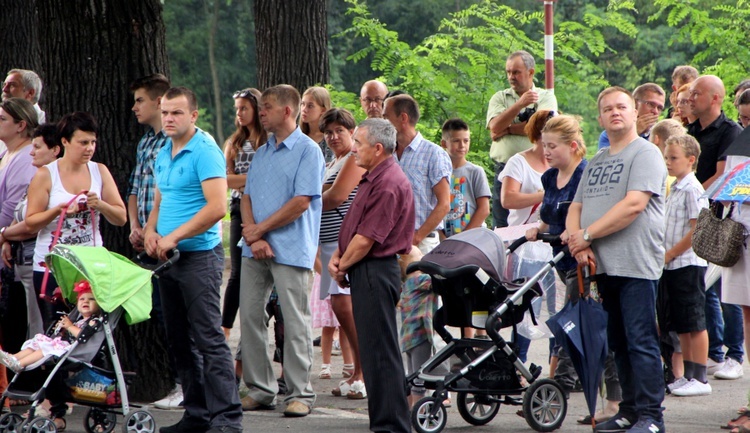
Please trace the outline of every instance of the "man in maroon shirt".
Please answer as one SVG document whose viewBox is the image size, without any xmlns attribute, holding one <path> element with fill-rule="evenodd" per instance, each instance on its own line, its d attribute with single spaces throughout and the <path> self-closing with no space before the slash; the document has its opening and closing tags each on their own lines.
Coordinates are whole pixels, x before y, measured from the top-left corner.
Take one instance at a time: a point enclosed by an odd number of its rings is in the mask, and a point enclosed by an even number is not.
<svg viewBox="0 0 750 433">
<path fill-rule="evenodd" d="M 405 388 L 405 375 L 401 357 L 396 324 L 396 307 L 401 291 L 400 267 L 397 261 L 397 254 L 405 254 L 411 250 L 415 219 L 413 197 L 409 181 L 392 155 L 396 147 L 396 131 L 389 121 L 381 119 L 367 119 L 361 123 L 354 137 L 353 151 L 356 163 L 367 170 L 360 183 L 358 192 L 341 226 L 339 237 L 339 246 L 328 265 L 332 277 L 343 286 L 350 285 L 354 318 L 360 345 L 360 353 L 365 384 L 368 394 L 368 406 L 371 430 L 375 432 L 392 432 L 407 433 L 411 431 Z M 378 355 L 372 357 L 372 351 L 376 351 Z"/>
</svg>

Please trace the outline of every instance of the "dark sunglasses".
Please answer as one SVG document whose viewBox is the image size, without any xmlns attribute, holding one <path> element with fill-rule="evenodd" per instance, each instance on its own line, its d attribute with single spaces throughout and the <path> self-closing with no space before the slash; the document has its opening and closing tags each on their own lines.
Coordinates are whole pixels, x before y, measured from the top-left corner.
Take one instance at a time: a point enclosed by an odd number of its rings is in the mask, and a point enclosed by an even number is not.
<svg viewBox="0 0 750 433">
<path fill-rule="evenodd" d="M 243 98 L 252 100 L 256 105 L 257 103 L 257 99 L 255 95 L 249 90 L 238 90 L 233 94 L 233 98 L 235 99 L 239 98 Z"/>
</svg>

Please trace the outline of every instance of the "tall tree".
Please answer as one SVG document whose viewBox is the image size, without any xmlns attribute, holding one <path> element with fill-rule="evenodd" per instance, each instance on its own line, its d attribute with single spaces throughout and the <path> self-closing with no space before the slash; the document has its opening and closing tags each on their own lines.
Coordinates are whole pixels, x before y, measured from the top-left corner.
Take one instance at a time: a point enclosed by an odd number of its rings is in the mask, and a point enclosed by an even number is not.
<svg viewBox="0 0 750 433">
<path fill-rule="evenodd" d="M 254 0 L 254 12 L 256 28 L 258 87 L 262 89 L 281 83 L 289 84 L 301 90 L 316 84 L 324 84 L 329 82 L 329 69 L 327 39 L 326 0 L 289 0 L 281 2 L 274 0 Z"/>
<path fill-rule="evenodd" d="M 2 4 L 2 13 L 0 13 L 0 28 L 14 30 L 3 32 L 2 41 L 3 48 L 0 52 L 0 74 L 4 80 L 6 71 L 15 68 L 31 69 L 40 73 L 41 67 L 37 34 L 37 26 L 35 6 L 37 0 L 5 0 Z"/>
<path fill-rule="evenodd" d="M 169 74 L 161 2 L 157 0 L 143 0 L 135 2 L 128 0 L 71 0 L 64 2 L 56 0 L 37 0 L 37 27 L 41 61 L 47 96 L 46 110 L 49 119 L 56 120 L 66 113 L 78 110 L 91 112 L 97 119 L 100 127 L 95 158 L 106 165 L 112 173 L 121 193 L 126 193 L 129 175 L 134 165 L 136 145 L 142 133 L 130 110 L 132 99 L 128 86 L 136 78 L 155 72 Z M 138 371 L 138 375 L 130 389 L 132 398 L 147 401 L 163 396 L 171 389 L 173 382 L 169 373 L 167 352 L 162 344 L 154 344 L 159 340 L 153 320 L 131 327 L 121 326 L 118 343 L 124 368 Z M 103 223 L 103 243 L 111 250 L 126 254 L 132 254 L 126 230 Z"/>
</svg>

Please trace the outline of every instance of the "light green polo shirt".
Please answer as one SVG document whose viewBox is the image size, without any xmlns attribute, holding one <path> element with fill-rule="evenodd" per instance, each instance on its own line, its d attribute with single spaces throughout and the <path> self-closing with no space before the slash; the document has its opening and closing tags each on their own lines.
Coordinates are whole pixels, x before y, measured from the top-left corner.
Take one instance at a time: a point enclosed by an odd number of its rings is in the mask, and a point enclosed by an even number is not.
<svg viewBox="0 0 750 433">
<path fill-rule="evenodd" d="M 529 148 L 531 144 L 525 135 L 506 135 L 497 140 L 493 141 L 490 150 L 490 157 L 496 162 L 506 163 L 510 157 Z M 519 100 L 520 96 L 511 88 L 499 91 L 493 95 L 488 105 L 486 127 L 489 128 L 489 124 L 492 119 L 503 112 Z M 537 110 L 558 110 L 556 99 L 553 92 L 533 86 L 531 89 L 539 94 L 539 99 L 537 103 Z M 516 117 L 511 123 L 519 123 Z M 533 104 L 528 106 L 533 108 Z"/>
</svg>

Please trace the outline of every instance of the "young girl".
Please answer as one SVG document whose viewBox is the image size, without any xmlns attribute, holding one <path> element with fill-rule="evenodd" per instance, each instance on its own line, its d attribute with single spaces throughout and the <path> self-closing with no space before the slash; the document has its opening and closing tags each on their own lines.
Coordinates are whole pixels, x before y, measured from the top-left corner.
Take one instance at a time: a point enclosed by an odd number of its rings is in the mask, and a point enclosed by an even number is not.
<svg viewBox="0 0 750 433">
<path fill-rule="evenodd" d="M 0 363 L 17 373 L 29 366 L 43 359 L 64 354 L 71 345 L 70 338 L 76 338 L 87 321 L 94 316 L 99 314 L 100 310 L 91 290 L 90 284 L 86 280 L 76 283 L 74 290 L 78 295 L 77 300 L 77 309 L 82 318 L 74 323 L 66 316 L 61 317 L 57 325 L 55 334 L 52 338 L 43 334 L 38 334 L 24 343 L 20 352 L 13 354 L 0 350 Z"/>
<path fill-rule="evenodd" d="M 334 159 L 333 151 L 326 145 L 323 132 L 319 127 L 319 121 L 322 115 L 332 107 L 332 103 L 329 92 L 323 87 L 315 86 L 307 89 L 302 95 L 299 124 L 302 132 L 308 136 L 319 145 L 324 156 L 325 162 L 328 163 Z"/>
</svg>

